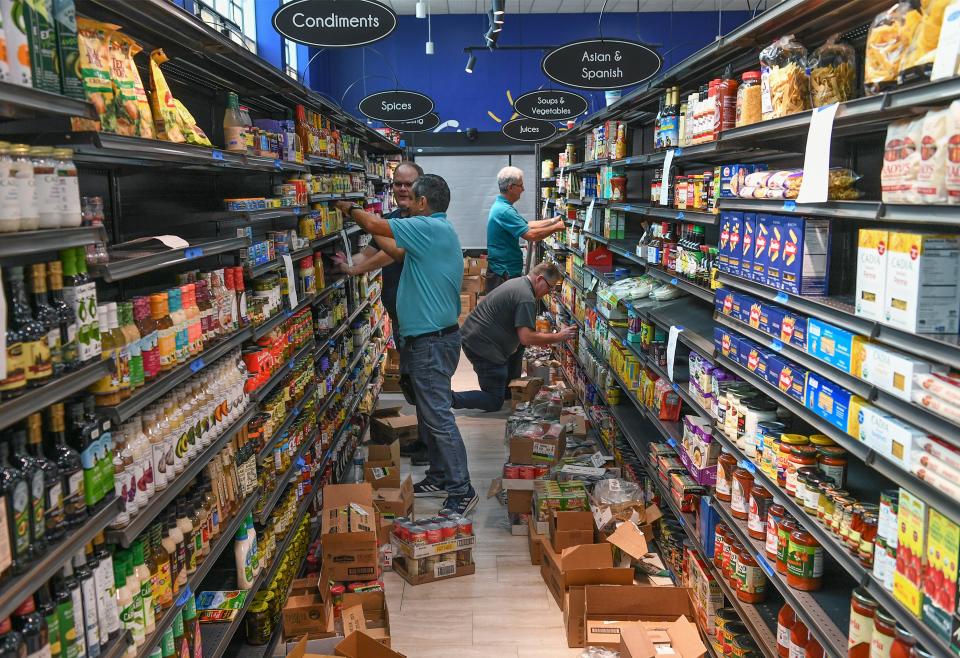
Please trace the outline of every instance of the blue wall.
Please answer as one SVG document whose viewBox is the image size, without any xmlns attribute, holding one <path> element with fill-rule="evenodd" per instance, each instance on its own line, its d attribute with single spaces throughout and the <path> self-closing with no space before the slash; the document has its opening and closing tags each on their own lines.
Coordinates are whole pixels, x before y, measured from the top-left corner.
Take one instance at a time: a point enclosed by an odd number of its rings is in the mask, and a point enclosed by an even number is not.
<svg viewBox="0 0 960 658">
<path fill-rule="evenodd" d="M 488 115 L 488 110 L 505 123 L 512 113 L 507 91 L 515 98 L 522 94 L 552 84 L 539 69 L 543 51 L 478 51 L 474 74 L 464 72 L 467 56 L 462 50 L 466 46 L 482 45 L 487 23 L 486 15 L 437 15 L 432 18 L 432 37 L 435 44 L 435 55 L 425 55 L 424 45 L 427 40 L 427 20 L 402 15 L 397 29 L 391 36 L 368 47 L 330 50 L 321 53 L 310 66 L 310 87 L 333 97 L 355 115 L 358 102 L 367 94 L 392 88 L 394 71 L 401 87 L 425 93 L 433 99 L 442 122 L 454 118 L 462 130 L 472 127 L 482 131 L 499 131 L 501 124 Z M 634 14 L 611 13 L 604 16 L 604 36 L 627 38 L 658 45 L 668 68 L 715 38 L 718 28 L 717 12 L 654 13 Z M 597 36 L 597 14 L 507 14 L 499 45 L 554 45 Z M 277 4 L 279 0 L 258 0 L 258 39 L 263 45 L 261 55 L 271 59 L 265 52 L 267 39 L 275 39 L 277 49 L 280 41 L 269 22 L 270 8 L 265 24 L 260 24 L 261 5 Z M 725 12 L 722 17 L 722 32 L 727 33 L 749 18 L 748 12 Z M 604 93 L 580 92 L 592 100 L 591 112 L 604 106 Z M 344 92 L 365 73 L 369 76 L 381 76 L 357 83 L 344 98 Z M 309 58 L 301 57 L 301 67 Z"/>
</svg>

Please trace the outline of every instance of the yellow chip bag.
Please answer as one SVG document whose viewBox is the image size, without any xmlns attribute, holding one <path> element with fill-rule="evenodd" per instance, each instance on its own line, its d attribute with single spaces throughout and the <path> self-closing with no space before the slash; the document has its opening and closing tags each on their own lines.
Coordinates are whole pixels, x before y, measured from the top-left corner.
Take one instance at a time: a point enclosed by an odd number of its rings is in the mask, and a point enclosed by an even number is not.
<svg viewBox="0 0 960 658">
<path fill-rule="evenodd" d="M 112 34 L 109 39 L 109 48 L 112 80 L 116 91 L 113 101 L 117 120 L 117 134 L 137 137 L 139 120 L 139 108 L 136 101 L 134 82 L 130 74 L 130 66 L 128 62 L 130 56 L 129 39 L 119 34 Z"/>
<path fill-rule="evenodd" d="M 80 119 L 72 123 L 75 130 L 103 130 L 107 132 L 117 132 L 117 121 L 114 100 L 116 91 L 111 74 L 111 57 L 109 43 L 109 36 L 117 30 L 118 26 L 78 17 L 77 21 L 80 70 L 85 94 L 88 101 L 94 106 L 99 118 L 99 127 L 95 123 Z"/>
<path fill-rule="evenodd" d="M 153 116 L 157 138 L 177 143 L 184 143 L 186 139 L 180 127 L 176 105 L 172 94 L 161 70 L 160 65 L 169 60 L 162 49 L 156 49 L 150 53 L 150 72 L 151 88 L 150 105 Z"/>
</svg>

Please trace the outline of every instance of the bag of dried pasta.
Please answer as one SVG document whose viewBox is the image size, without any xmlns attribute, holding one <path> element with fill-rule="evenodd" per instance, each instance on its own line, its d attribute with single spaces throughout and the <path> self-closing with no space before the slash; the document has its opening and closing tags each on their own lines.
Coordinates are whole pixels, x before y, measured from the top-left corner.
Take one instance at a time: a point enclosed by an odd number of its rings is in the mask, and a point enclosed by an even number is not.
<svg viewBox="0 0 960 658">
<path fill-rule="evenodd" d="M 907 0 L 895 4 L 875 17 L 868 34 L 865 52 L 864 83 L 865 93 L 871 95 L 879 93 L 896 83 L 902 59 L 920 22 L 921 14 Z"/>
<path fill-rule="evenodd" d="M 809 108 L 809 79 L 807 73 L 807 49 L 795 39 L 794 35 L 788 35 L 777 40 L 760 53 L 762 100 L 762 114 L 764 120 L 786 116 Z"/>
<path fill-rule="evenodd" d="M 115 88 L 111 74 L 111 60 L 108 36 L 120 28 L 115 25 L 100 22 L 77 16 L 79 61 L 82 81 L 86 98 L 94 107 L 99 117 L 99 122 L 76 118 L 71 121 L 74 130 L 102 130 L 108 132 L 117 132 L 116 108 L 114 104 Z"/>
<path fill-rule="evenodd" d="M 162 49 L 156 49 L 150 53 L 150 74 L 151 86 L 150 105 L 153 116 L 157 138 L 177 143 L 182 143 L 186 141 L 180 126 L 180 122 L 173 96 L 162 72 L 160 65 L 169 60 Z"/>
<path fill-rule="evenodd" d="M 935 57 L 939 40 L 940 31 L 944 18 L 945 8 L 955 0 L 925 0 L 922 6 L 920 22 L 913 34 L 911 41 L 900 63 L 899 72 L 899 82 L 920 77 L 928 77 Z"/>
<path fill-rule="evenodd" d="M 815 108 L 853 99 L 856 95 L 856 56 L 853 48 L 847 44 L 838 42 L 839 34 L 834 34 L 821 47 L 815 50 L 809 61 L 811 107 Z"/>
</svg>

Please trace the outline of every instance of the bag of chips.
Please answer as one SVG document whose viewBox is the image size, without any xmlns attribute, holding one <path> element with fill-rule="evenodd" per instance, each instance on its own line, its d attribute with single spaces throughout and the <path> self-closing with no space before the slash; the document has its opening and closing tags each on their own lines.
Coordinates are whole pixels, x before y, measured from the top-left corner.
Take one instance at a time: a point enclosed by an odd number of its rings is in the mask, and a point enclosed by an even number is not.
<svg viewBox="0 0 960 658">
<path fill-rule="evenodd" d="M 114 103 L 117 120 L 117 133 L 126 136 L 138 136 L 139 115 L 134 82 L 130 74 L 130 65 L 128 61 L 130 57 L 129 38 L 117 33 L 110 35 L 108 43 L 111 65 L 110 69 L 113 83 L 115 90 Z"/>
<path fill-rule="evenodd" d="M 952 205 L 960 205 L 960 99 L 952 102 L 948 109 L 948 120 L 946 142 L 945 188 L 947 195 L 947 202 Z"/>
<path fill-rule="evenodd" d="M 910 2 L 904 1 L 895 4 L 875 17 L 868 34 L 865 53 L 864 80 L 865 94 L 870 95 L 879 93 L 896 83 L 904 53 L 909 45 L 920 22 L 921 16 L 920 12 L 912 7 Z"/>
<path fill-rule="evenodd" d="M 809 61 L 811 106 L 815 108 L 850 100 L 856 97 L 856 56 L 853 48 L 846 44 L 837 42 L 840 34 L 834 34 L 823 45 L 814 52 Z"/>
<path fill-rule="evenodd" d="M 78 17 L 77 20 L 81 75 L 86 99 L 94 106 L 99 118 L 99 124 L 81 118 L 71 122 L 74 130 L 102 130 L 106 132 L 117 132 L 117 120 L 114 99 L 116 91 L 111 74 L 111 57 L 109 43 L 110 35 L 119 29 L 118 26 Z"/>
<path fill-rule="evenodd" d="M 137 134 L 139 137 L 153 139 L 155 135 L 155 128 L 150 103 L 135 61 L 135 56 L 142 51 L 142 47 L 130 38 L 125 37 L 126 45 L 128 49 L 127 63 L 129 68 L 128 75 L 132 81 L 138 110 L 138 130 Z"/>
</svg>

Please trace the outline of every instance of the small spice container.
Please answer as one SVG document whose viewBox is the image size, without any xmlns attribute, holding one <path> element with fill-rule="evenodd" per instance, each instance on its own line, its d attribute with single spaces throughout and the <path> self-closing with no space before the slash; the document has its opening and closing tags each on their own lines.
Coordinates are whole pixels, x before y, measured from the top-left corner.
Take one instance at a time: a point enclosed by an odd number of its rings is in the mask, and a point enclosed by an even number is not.
<svg viewBox="0 0 960 658">
<path fill-rule="evenodd" d="M 787 581 L 789 586 L 802 591 L 812 591 L 819 590 L 822 586 L 823 564 L 823 548 L 811 534 L 798 526 L 791 534 L 789 539 L 787 560 L 788 564 Z"/>
<path fill-rule="evenodd" d="M 845 484 L 847 468 L 847 451 L 838 446 L 818 446 L 818 464 L 819 468 L 824 474 L 828 478 L 838 487 L 842 488 Z"/>
<path fill-rule="evenodd" d="M 833 498 L 837 490 L 829 480 L 825 480 L 819 484 L 819 494 L 817 506 L 817 517 L 820 522 L 826 526 L 830 525 L 828 519 L 832 518 L 833 510 Z"/>
<path fill-rule="evenodd" d="M 871 641 L 874 625 L 874 619 L 878 606 L 877 602 L 864 590 L 858 587 L 853 590 L 851 602 L 850 621 L 848 635 L 848 658 L 869 658 Z"/>
<path fill-rule="evenodd" d="M 805 467 L 815 467 L 817 463 L 817 455 L 816 448 L 810 445 L 800 445 L 791 447 L 790 452 L 790 457 L 787 466 L 785 488 L 789 494 L 796 497 L 797 482 L 796 478 L 798 469 Z"/>
<path fill-rule="evenodd" d="M 780 523 L 787 514 L 785 508 L 778 504 L 774 503 L 769 506 L 766 519 L 766 529 L 765 552 L 769 560 L 777 560 L 778 548 L 778 528 Z"/>
<path fill-rule="evenodd" d="M 737 468 L 737 462 L 736 458 L 728 453 L 722 453 L 718 459 L 717 477 L 715 495 L 717 499 L 726 502 L 730 502 L 732 495 L 732 479 L 734 472 Z"/>
<path fill-rule="evenodd" d="M 754 484 L 751 489 L 749 501 L 748 522 L 748 533 L 752 538 L 764 540 L 766 537 L 767 513 L 773 502 L 773 497 L 771 493 L 761 486 Z"/>
<path fill-rule="evenodd" d="M 787 514 L 777 525 L 777 542 L 776 565 L 777 571 L 782 574 L 788 574 L 788 552 L 790 539 L 790 535 L 798 527 L 795 521 Z"/>
<path fill-rule="evenodd" d="M 752 474 L 744 468 L 737 468 L 733 474 L 731 490 L 731 512 L 734 517 L 740 519 L 747 520 L 749 515 L 749 498 L 754 479 Z"/>
<path fill-rule="evenodd" d="M 770 459 L 768 452 L 782 433 L 786 430 L 786 425 L 778 421 L 772 420 L 758 422 L 755 433 L 756 437 L 757 465 L 765 473 L 769 474 L 767 461 Z"/>
<path fill-rule="evenodd" d="M 746 549 L 738 554 L 737 569 L 737 584 L 736 595 L 738 599 L 747 603 L 756 604 L 765 600 L 767 583 L 765 574 L 756 560 Z"/>
</svg>

